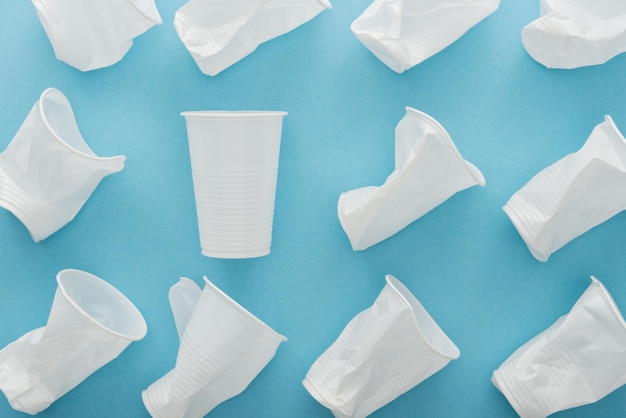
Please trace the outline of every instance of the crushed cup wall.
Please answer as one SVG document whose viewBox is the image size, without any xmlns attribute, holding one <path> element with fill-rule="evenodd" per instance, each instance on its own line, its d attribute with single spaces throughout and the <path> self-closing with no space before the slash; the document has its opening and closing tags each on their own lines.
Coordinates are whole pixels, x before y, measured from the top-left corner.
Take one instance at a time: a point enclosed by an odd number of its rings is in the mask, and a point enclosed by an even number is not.
<svg viewBox="0 0 626 418">
<path fill-rule="evenodd" d="M 280 344 L 287 340 L 255 317 L 220 290 L 205 277 L 205 286 L 203 291 L 191 280 L 183 278 L 170 291 L 170 301 L 180 339 L 180 345 L 174 369 L 149 386 L 142 394 L 144 405 L 153 418 L 201 418 L 222 402 L 241 393 L 273 358 Z"/>
<path fill-rule="evenodd" d="M 124 166 L 125 156 L 99 157 L 88 147 L 77 126 L 71 106 L 67 98 L 58 90 L 50 88 L 44 91 L 9 145 L 0 155 L 0 206 L 12 212 L 28 229 L 35 242 L 41 241 L 60 229 L 74 218 L 103 178 L 108 175 L 122 170 Z"/>
<path fill-rule="evenodd" d="M 536 61 L 549 68 L 571 69 L 586 66 L 603 64 L 617 55 L 626 51 L 626 3 L 621 0 L 540 0 L 540 9 L 541 17 L 530 23 L 523 28 L 521 34 L 522 43 L 529 55 Z"/>
<path fill-rule="evenodd" d="M 387 283 L 372 306 L 352 319 L 335 342 L 313 363 L 303 382 L 306 389 L 316 400 L 329 409 L 336 418 L 364 418 L 417 385 L 444 367 L 452 360 L 460 357 L 460 351 L 436 323 L 420 303 L 400 281 L 391 275 L 386 275 Z"/>
<path fill-rule="evenodd" d="M 463 159 L 449 135 L 441 125 L 431 117 L 420 111 L 407 107 L 405 116 L 398 124 L 395 131 L 395 169 L 381 187 L 370 186 L 349 191 L 341 194 L 338 203 L 338 214 L 340 222 L 349 239 L 354 250 L 364 250 L 392 236 L 446 200 L 457 192 L 475 185 L 485 186 L 485 180 L 482 174 L 474 165 Z"/>
<path fill-rule="evenodd" d="M 375 0 L 351 25 L 352 32 L 374 55 L 395 72 L 402 73 L 444 49 L 493 12 L 499 7 L 500 0 Z"/>
<path fill-rule="evenodd" d="M 606 288 L 596 279 L 592 277 L 592 282 L 567 315 L 562 316 L 554 324 L 519 348 L 493 373 L 492 382 L 504 395 L 521 418 L 543 418 L 556 412 L 598 401 L 626 383 L 626 322 Z"/>
<path fill-rule="evenodd" d="M 53 47 L 56 58 L 82 71 L 88 71 L 110 66 L 121 60 L 132 46 L 134 38 L 142 34 L 153 26 L 163 23 L 153 0 L 32 0 L 40 20 Z"/>
<path fill-rule="evenodd" d="M 312 19 L 331 5 L 327 0 L 292 0 L 288 1 L 270 0 L 191 0 L 177 11 L 174 24 L 179 37 L 202 72 L 208 75 L 216 75 L 253 52 L 260 44 L 290 31 Z"/>
<path fill-rule="evenodd" d="M 61 271 L 57 276 L 58 286 L 46 326 L 29 332 L 0 351 L 0 388 L 14 409 L 31 414 L 35 414 L 45 409 L 56 400 L 72 389 L 97 370 L 118 356 L 131 342 L 143 339 L 147 330 L 146 324 L 140 312 L 123 294 L 102 279 L 83 271 L 69 269 Z"/>
<path fill-rule="evenodd" d="M 533 256 L 540 261 L 547 261 L 551 254 L 564 246 L 575 238 L 609 219 L 626 208 L 626 141 L 610 117 L 606 116 L 605 121 L 596 126 L 581 149 L 574 153 L 570 154 L 536 174 L 533 178 L 510 198 L 503 208 L 528 247 Z"/>
</svg>

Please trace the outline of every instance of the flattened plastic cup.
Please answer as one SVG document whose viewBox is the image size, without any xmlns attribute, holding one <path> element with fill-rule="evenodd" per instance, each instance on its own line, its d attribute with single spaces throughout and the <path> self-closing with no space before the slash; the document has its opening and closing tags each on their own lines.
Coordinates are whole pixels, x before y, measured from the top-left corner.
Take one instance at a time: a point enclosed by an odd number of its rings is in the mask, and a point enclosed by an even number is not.
<svg viewBox="0 0 626 418">
<path fill-rule="evenodd" d="M 280 111 L 193 111 L 180 113 L 185 117 L 187 129 L 201 248 L 203 255 L 216 258 L 252 258 L 270 254 L 275 198 L 283 117 L 288 113 Z"/>
</svg>

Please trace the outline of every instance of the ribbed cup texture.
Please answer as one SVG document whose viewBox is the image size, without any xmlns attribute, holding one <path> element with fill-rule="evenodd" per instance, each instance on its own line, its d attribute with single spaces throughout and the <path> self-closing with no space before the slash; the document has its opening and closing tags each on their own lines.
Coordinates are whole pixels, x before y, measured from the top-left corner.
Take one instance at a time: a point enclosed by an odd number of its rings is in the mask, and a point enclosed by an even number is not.
<svg viewBox="0 0 626 418">
<path fill-rule="evenodd" d="M 225 258 L 243 258 L 261 256 L 270 253 L 277 174 L 277 167 L 269 170 L 214 170 L 196 169 L 192 171 L 202 252 L 206 256 Z"/>
<path fill-rule="evenodd" d="M 43 204 L 34 199 L 18 187 L 12 179 L 0 168 L 0 206 L 8 210 L 16 216 L 28 229 L 34 241 L 37 242 L 43 240 L 56 230 L 44 225 L 46 219 L 64 217 L 57 208 Z"/>
<path fill-rule="evenodd" d="M 250 363 L 244 360 L 256 348 L 253 344 L 243 355 L 244 359 L 240 364 L 225 364 L 209 352 L 189 334 L 185 334 L 182 339 L 175 369 L 171 371 L 151 385 L 142 395 L 144 403 L 151 416 L 155 418 L 201 418 L 222 402 L 242 392 L 270 358 L 258 364 L 259 370 L 253 369 L 251 374 L 248 367 Z"/>
<path fill-rule="evenodd" d="M 555 412 L 592 402 L 596 397 L 593 393 L 584 367 L 578 359 L 576 344 L 572 343 L 564 333 L 559 333 L 559 336 L 543 346 L 540 350 L 531 353 L 534 358 L 542 360 L 543 367 L 524 369 L 525 357 L 515 361 L 505 362 L 492 376 L 493 383 L 505 396 L 511 405 L 522 418 L 543 418 Z M 538 387 L 539 381 L 543 382 L 542 389 Z M 557 333 L 557 328 L 552 331 Z M 551 338 L 546 334 L 546 339 Z"/>
</svg>

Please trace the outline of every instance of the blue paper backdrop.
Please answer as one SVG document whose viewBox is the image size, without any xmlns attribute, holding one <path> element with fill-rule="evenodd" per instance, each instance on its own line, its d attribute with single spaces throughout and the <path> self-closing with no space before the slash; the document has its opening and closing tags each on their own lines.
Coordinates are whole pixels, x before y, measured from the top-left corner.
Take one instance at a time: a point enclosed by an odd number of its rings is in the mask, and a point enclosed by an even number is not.
<svg viewBox="0 0 626 418">
<path fill-rule="evenodd" d="M 73 222 L 46 240 L 35 245 L 23 225 L 7 211 L 0 210 L 0 347 L 45 324 L 56 286 L 55 275 L 63 268 L 81 268 L 104 278 L 125 293 L 144 314 L 149 328 L 147 336 L 43 412 L 41 417 L 147 417 L 140 392 L 174 366 L 178 342 L 167 299 L 168 288 L 184 275 L 200 283 L 204 274 L 244 306 L 290 340 L 280 347 L 275 358 L 242 395 L 223 403 L 209 415 L 215 417 L 332 417 L 304 389 L 300 382 L 313 362 L 335 339 L 349 320 L 375 300 L 389 272 L 404 282 L 461 350 L 460 358 L 371 417 L 514 417 L 514 411 L 490 382 L 491 374 L 515 349 L 567 312 L 588 285 L 591 273 L 601 279 L 620 306 L 626 310 L 626 215 L 621 214 L 562 248 L 545 264 L 534 259 L 500 207 L 541 168 L 580 148 L 595 125 L 608 113 L 626 130 L 626 54 L 600 66 L 567 71 L 547 70 L 526 55 L 520 41 L 520 29 L 539 15 L 538 0 L 503 0 L 500 9 L 447 49 L 404 74 L 397 75 L 376 59 L 350 32 L 350 23 L 368 6 L 369 0 L 335 1 L 334 7 L 293 32 L 260 46 L 256 52 L 216 77 L 203 76 L 178 38 L 171 22 L 184 0 L 157 1 L 164 23 L 139 37 L 125 59 L 111 67 L 84 74 L 57 60 L 30 1 L 0 2 L 0 150 L 7 146 L 43 89 L 53 86 L 67 94 L 85 139 L 99 156 L 127 155 L 126 169 L 104 180 Z M 209 259 L 200 253 L 185 125 L 180 111 L 203 109 L 286 110 L 278 184 L 272 253 L 264 258 L 244 260 Z M 447 129 L 463 156 L 481 169 L 487 180 L 486 188 L 474 187 L 455 196 L 390 239 L 364 252 L 353 252 L 336 216 L 338 194 L 357 187 L 381 184 L 393 169 L 394 128 L 408 104 L 433 116 Z M 559 417 L 621 417 L 626 415 L 625 387 L 595 404 L 560 413 Z M 0 417 L 21 417 L 0 397 Z"/>
</svg>

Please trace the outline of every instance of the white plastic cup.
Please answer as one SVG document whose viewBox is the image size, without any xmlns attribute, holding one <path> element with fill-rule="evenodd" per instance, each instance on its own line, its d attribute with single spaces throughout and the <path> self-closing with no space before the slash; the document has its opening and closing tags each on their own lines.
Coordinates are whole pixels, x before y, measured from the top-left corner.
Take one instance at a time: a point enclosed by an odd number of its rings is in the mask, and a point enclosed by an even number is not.
<svg viewBox="0 0 626 418">
<path fill-rule="evenodd" d="M 57 278 L 58 285 L 46 326 L 30 331 L 0 351 L 0 388 L 13 408 L 19 411 L 34 415 L 40 412 L 96 371 L 120 355 L 131 342 L 141 340 L 147 332 L 145 320 L 135 305 L 113 286 L 95 275 L 80 270 L 68 269 L 58 273 Z"/>
<path fill-rule="evenodd" d="M 205 286 L 202 290 L 190 279 L 183 278 L 170 289 L 170 302 L 180 340 L 180 344 L 175 367 L 147 388 L 142 394 L 145 407 L 153 418 L 202 418 L 223 402 L 243 392 L 273 358 L 279 345 L 287 339 L 272 329 L 219 289 L 205 277 Z"/>
<path fill-rule="evenodd" d="M 186 120 L 202 255 L 218 258 L 252 258 L 270 254 L 275 198 L 283 117 L 288 113 L 277 111 L 198 111 L 182 113 Z"/>
</svg>

